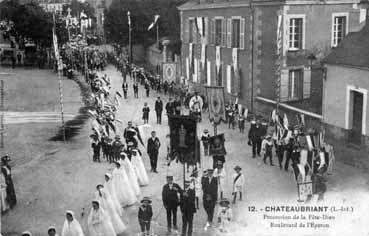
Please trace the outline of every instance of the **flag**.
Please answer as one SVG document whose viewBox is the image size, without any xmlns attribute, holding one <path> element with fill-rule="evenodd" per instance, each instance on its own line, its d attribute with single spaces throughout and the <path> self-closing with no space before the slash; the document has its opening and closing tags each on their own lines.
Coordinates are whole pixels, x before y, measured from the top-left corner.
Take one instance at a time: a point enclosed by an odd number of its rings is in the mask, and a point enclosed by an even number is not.
<svg viewBox="0 0 369 236">
<path fill-rule="evenodd" d="M 131 22 L 130 13 L 128 10 L 127 14 L 128 20 L 128 25 L 131 26 Z"/>
<path fill-rule="evenodd" d="M 209 117 L 210 121 L 214 121 L 217 125 L 218 124 L 222 121 L 226 121 L 224 93 L 224 91 L 223 87 L 206 87 L 206 93 L 209 106 Z"/>
<path fill-rule="evenodd" d="M 158 20 L 160 17 L 160 15 L 155 15 L 154 17 L 154 21 L 149 25 L 148 30 L 149 31 L 156 25 Z"/>
</svg>

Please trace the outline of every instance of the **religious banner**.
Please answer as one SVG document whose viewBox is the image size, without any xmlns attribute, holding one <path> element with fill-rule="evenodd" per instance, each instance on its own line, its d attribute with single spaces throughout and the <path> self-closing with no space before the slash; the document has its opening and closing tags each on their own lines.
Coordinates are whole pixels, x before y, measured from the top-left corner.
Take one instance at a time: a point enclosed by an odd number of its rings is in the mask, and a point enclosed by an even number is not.
<svg viewBox="0 0 369 236">
<path fill-rule="evenodd" d="M 214 121 L 215 124 L 219 124 L 222 121 L 226 121 L 225 107 L 224 92 L 224 88 L 222 87 L 212 87 L 208 86 L 210 87 L 206 87 L 206 92 L 209 109 L 209 119 L 210 121 Z"/>
<path fill-rule="evenodd" d="M 218 74 L 219 72 L 219 71 L 221 63 L 220 58 L 221 58 L 220 51 L 220 46 L 216 46 L 216 70 Z"/>
<path fill-rule="evenodd" d="M 281 81 L 281 76 L 283 52 L 282 53 L 283 48 L 282 35 L 282 14 L 278 15 L 277 35 L 277 57 L 276 64 L 277 68 L 276 73 L 277 81 L 276 94 L 276 98 L 278 105 L 280 101 Z"/>
<path fill-rule="evenodd" d="M 226 150 L 224 144 L 225 141 L 224 134 L 219 134 L 212 137 L 210 137 L 209 142 L 210 146 L 209 151 L 209 155 L 212 156 L 216 155 L 221 156 L 227 155 L 226 154 Z"/>
<path fill-rule="evenodd" d="M 199 148 L 196 144 L 197 136 L 197 125 L 195 117 L 185 116 L 169 116 L 170 138 L 170 145 L 171 151 L 173 155 L 177 155 L 184 158 L 181 161 L 186 162 L 192 159 L 195 159 L 196 149 Z"/>
<path fill-rule="evenodd" d="M 176 82 L 176 63 L 163 63 L 163 79 L 169 82 Z"/>
</svg>

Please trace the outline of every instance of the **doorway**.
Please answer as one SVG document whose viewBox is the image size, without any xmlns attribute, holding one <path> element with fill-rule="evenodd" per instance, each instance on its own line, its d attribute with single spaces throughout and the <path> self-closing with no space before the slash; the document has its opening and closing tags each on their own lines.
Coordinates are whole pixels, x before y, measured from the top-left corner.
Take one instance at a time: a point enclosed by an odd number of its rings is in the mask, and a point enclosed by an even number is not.
<svg viewBox="0 0 369 236">
<path fill-rule="evenodd" d="M 350 132 L 350 141 L 356 144 L 361 144 L 361 139 L 363 128 L 363 93 L 361 93 L 357 91 L 351 91 L 352 101 L 352 124 Z"/>
</svg>

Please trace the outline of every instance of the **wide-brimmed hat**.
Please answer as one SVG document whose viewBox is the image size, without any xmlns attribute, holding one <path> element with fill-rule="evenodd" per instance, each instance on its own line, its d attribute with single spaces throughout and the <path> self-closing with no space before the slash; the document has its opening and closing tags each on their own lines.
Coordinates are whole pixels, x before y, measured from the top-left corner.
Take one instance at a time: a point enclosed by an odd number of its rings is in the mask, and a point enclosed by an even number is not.
<svg viewBox="0 0 369 236">
<path fill-rule="evenodd" d="M 221 161 L 217 161 L 216 164 L 218 166 L 223 166 L 223 162 Z"/>
<path fill-rule="evenodd" d="M 241 167 L 237 165 L 237 166 L 234 167 L 234 170 L 242 170 L 242 168 Z"/>
<path fill-rule="evenodd" d="M 223 204 L 229 205 L 230 203 L 230 201 L 228 199 L 224 198 L 220 200 L 219 203 L 221 205 L 225 205 Z"/>
<path fill-rule="evenodd" d="M 212 169 L 207 169 L 207 173 L 213 173 L 215 171 Z"/>
<path fill-rule="evenodd" d="M 0 160 L 5 161 L 10 161 L 10 156 L 8 155 L 6 155 L 0 158 L 2 159 Z"/>
<path fill-rule="evenodd" d="M 208 133 L 209 132 L 208 129 L 204 129 L 204 133 Z"/>
<path fill-rule="evenodd" d="M 188 186 L 189 185 L 191 184 L 191 181 L 187 180 L 183 182 L 185 183 L 184 184 Z"/>
<path fill-rule="evenodd" d="M 171 175 L 167 175 L 166 178 L 167 179 L 173 180 L 173 176 Z"/>
<path fill-rule="evenodd" d="M 127 146 L 134 146 L 134 143 L 131 141 L 127 143 Z"/>
<path fill-rule="evenodd" d="M 120 137 L 121 136 L 117 135 L 116 134 L 115 139 L 120 139 Z"/>
<path fill-rule="evenodd" d="M 265 138 L 268 139 L 272 138 L 272 136 L 270 135 L 266 135 Z"/>
<path fill-rule="evenodd" d="M 139 202 L 143 203 L 146 202 L 150 204 L 152 203 L 152 201 L 149 197 L 145 197 Z"/>
</svg>

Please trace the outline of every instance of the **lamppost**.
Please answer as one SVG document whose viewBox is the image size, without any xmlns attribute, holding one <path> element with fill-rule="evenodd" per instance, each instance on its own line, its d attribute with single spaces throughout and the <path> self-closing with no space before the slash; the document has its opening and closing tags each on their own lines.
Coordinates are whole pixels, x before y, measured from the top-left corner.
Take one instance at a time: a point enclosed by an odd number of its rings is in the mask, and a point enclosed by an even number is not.
<svg viewBox="0 0 369 236">
<path fill-rule="evenodd" d="M 131 65 L 133 61 L 132 54 L 133 56 L 132 49 L 132 40 L 131 36 L 132 38 L 131 31 L 132 31 L 131 24 L 130 11 L 128 11 L 127 14 L 128 18 L 129 32 L 129 62 Z"/>
</svg>

